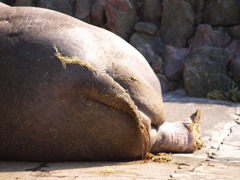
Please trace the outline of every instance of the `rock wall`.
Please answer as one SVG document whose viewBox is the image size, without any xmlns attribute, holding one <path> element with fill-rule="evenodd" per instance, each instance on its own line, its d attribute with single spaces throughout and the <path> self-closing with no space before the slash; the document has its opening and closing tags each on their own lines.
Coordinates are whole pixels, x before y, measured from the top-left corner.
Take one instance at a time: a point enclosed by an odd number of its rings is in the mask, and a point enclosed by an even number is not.
<svg viewBox="0 0 240 180">
<path fill-rule="evenodd" d="M 179 87 L 184 87 L 187 94 L 191 96 L 205 97 L 209 91 L 220 90 L 228 91 L 239 86 L 240 78 L 240 0 L 138 0 L 0 0 L 0 1 L 13 6 L 34 6 L 52 9 L 62 12 L 97 26 L 105 28 L 115 33 L 123 38 L 130 43 L 143 54 L 161 81 L 163 92 L 171 91 Z"/>
</svg>

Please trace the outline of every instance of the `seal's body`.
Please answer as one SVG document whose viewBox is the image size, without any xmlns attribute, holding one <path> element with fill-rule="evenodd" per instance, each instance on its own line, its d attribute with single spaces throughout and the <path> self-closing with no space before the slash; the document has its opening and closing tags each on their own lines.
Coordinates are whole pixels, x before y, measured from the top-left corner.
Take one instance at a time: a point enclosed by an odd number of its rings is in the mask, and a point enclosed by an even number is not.
<svg viewBox="0 0 240 180">
<path fill-rule="evenodd" d="M 0 159 L 7 160 L 51 161 L 70 160 L 122 160 L 139 158 L 151 149 L 157 138 L 157 131 L 164 122 L 165 117 L 163 108 L 160 84 L 154 73 L 142 55 L 126 42 L 117 36 L 107 31 L 85 23 L 66 15 L 49 10 L 30 7 L 10 7 L 0 4 L 0 103 Z"/>
</svg>

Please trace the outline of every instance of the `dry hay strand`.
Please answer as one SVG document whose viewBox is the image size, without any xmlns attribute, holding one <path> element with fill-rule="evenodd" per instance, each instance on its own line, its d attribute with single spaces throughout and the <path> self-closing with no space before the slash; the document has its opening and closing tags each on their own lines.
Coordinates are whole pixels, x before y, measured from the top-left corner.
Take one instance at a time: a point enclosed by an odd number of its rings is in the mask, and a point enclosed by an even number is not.
<svg viewBox="0 0 240 180">
<path fill-rule="evenodd" d="M 54 48 L 56 52 L 55 51 L 55 56 L 59 59 L 62 64 L 62 65 L 66 70 L 66 65 L 69 64 L 79 64 L 81 67 L 86 68 L 92 71 L 96 71 L 96 68 L 91 65 L 87 62 L 85 62 L 82 60 L 81 60 L 77 57 L 72 57 L 64 56 L 60 53 L 55 45 L 54 45 L 53 49 Z"/>
<path fill-rule="evenodd" d="M 130 78 L 132 81 L 136 81 L 140 83 L 141 84 L 142 84 L 140 80 L 132 73 L 130 77 Z"/>
<path fill-rule="evenodd" d="M 147 87 L 148 89 L 148 85 L 142 81 L 138 78 L 132 73 L 130 76 L 131 77 L 127 79 L 132 81 L 137 82 L 142 85 Z"/>
</svg>

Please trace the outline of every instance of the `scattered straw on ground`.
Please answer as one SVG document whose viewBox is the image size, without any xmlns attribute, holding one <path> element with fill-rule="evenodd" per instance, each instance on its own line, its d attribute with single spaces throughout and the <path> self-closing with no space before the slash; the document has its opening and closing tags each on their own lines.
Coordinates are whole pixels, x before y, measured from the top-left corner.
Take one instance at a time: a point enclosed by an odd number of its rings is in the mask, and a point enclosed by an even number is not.
<svg viewBox="0 0 240 180">
<path fill-rule="evenodd" d="M 104 175 L 116 173 L 114 172 L 116 171 L 111 168 L 107 167 L 106 169 L 99 171 L 100 174 L 104 174 Z"/>
<path fill-rule="evenodd" d="M 223 100 L 227 101 L 240 102 L 240 90 L 238 88 L 234 88 L 236 89 L 233 89 L 228 92 L 227 92 L 220 90 L 215 90 L 211 92 L 210 91 L 207 95 L 207 98 L 217 100 Z"/>
<path fill-rule="evenodd" d="M 171 161 L 171 157 L 170 159 L 169 154 L 165 153 L 159 153 L 155 155 L 150 153 L 147 153 L 146 158 L 145 156 L 146 160 L 150 160 L 154 162 L 167 163 Z"/>
<path fill-rule="evenodd" d="M 169 153 L 159 153 L 155 155 L 156 154 L 147 153 L 146 157 L 145 155 L 145 160 L 150 161 L 161 163 L 168 163 L 177 165 L 178 170 L 179 169 L 183 169 L 184 166 L 189 166 L 191 165 L 182 162 L 178 162 L 172 161 L 170 157 L 168 156 L 172 154 L 171 153 L 167 154 Z"/>
</svg>

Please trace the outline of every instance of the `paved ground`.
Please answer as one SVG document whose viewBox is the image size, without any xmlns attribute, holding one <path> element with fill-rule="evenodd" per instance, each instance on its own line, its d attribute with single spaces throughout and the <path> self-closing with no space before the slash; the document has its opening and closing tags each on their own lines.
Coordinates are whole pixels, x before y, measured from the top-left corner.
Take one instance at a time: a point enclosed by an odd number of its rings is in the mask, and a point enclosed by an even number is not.
<svg viewBox="0 0 240 180">
<path fill-rule="evenodd" d="M 168 163 L 148 161 L 118 162 L 69 162 L 47 163 L 13 162 L 0 162 L 0 180 L 7 179 L 7 180 L 16 179 L 32 180 L 38 179 L 42 180 L 65 179 L 69 180 L 86 179 L 118 179 L 125 179 L 129 180 L 142 179 L 161 179 L 166 180 L 170 179 L 174 180 L 201 179 L 239 179 L 240 173 L 240 104 L 220 101 L 212 101 L 204 99 L 190 98 L 184 96 L 182 90 L 176 92 L 164 95 L 165 106 L 167 117 L 169 121 L 175 121 L 183 119 L 189 116 L 198 109 L 201 109 L 203 116 L 201 124 L 202 128 L 202 136 L 206 146 L 205 148 L 192 154 L 178 154 L 166 155 L 171 159 Z"/>
<path fill-rule="evenodd" d="M 166 101 L 172 101 L 174 104 L 167 104 L 173 107 L 175 102 L 180 101 L 180 103 L 185 102 L 187 106 L 191 106 L 191 101 L 194 107 L 199 106 L 199 108 L 203 110 L 203 115 L 204 115 L 202 123 L 203 137 L 208 146 L 204 150 L 199 153 L 205 156 L 204 161 L 203 161 L 191 171 L 180 173 L 171 174 L 169 179 L 184 180 L 190 180 L 194 179 L 198 180 L 202 179 L 205 180 L 210 179 L 227 180 L 232 179 L 237 180 L 240 176 L 240 103 L 232 103 L 220 101 L 211 101 L 204 99 L 187 98 L 182 96 L 182 91 L 178 91 L 180 92 L 175 92 L 175 96 L 170 95 L 165 97 Z M 170 107 L 169 110 L 174 109 Z"/>
</svg>

